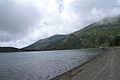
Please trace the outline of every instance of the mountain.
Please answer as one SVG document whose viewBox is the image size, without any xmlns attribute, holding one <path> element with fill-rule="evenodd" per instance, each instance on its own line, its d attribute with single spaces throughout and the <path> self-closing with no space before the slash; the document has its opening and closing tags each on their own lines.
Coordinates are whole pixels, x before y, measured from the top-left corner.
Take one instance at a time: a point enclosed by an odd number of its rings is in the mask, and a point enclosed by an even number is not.
<svg viewBox="0 0 120 80">
<path fill-rule="evenodd" d="M 86 48 L 90 48 L 107 47 L 116 46 L 120 46 L 120 17 L 116 17 L 112 18 L 106 18 L 90 25 L 80 30 L 70 34 L 66 35 L 55 35 L 51 37 L 44 39 L 38 41 L 22 49 L 27 50 L 52 50 L 69 49 L 73 49 Z"/>
<path fill-rule="evenodd" d="M 10 47 L 0 47 L 0 52 L 16 52 L 21 50 L 16 48 Z"/>
<path fill-rule="evenodd" d="M 65 39 L 66 35 L 56 35 L 52 36 L 48 38 L 42 39 L 28 46 L 23 48 L 23 50 L 48 50 L 53 49 L 58 45 L 60 44 L 58 43 L 63 43 L 61 42 Z"/>
</svg>

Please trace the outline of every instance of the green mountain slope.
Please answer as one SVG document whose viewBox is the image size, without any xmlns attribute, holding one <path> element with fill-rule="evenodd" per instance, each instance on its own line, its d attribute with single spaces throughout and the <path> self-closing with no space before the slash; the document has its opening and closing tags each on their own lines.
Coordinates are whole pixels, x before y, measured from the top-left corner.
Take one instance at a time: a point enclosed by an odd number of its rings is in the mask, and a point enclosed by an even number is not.
<svg viewBox="0 0 120 80">
<path fill-rule="evenodd" d="M 66 35 L 62 36 L 64 35 L 60 35 L 52 36 L 52 37 L 41 40 L 38 41 L 24 48 L 26 50 L 51 50 L 66 49 L 70 49 L 87 48 L 93 48 L 104 47 L 119 46 L 120 44 L 120 19 L 119 17 L 115 17 L 113 18 L 107 18 L 100 21 L 92 24 L 76 32 Z"/>
<path fill-rule="evenodd" d="M 60 45 L 58 44 L 60 43 L 65 39 L 66 35 L 56 35 L 52 36 L 48 38 L 42 39 L 24 48 L 22 49 L 25 50 L 48 50 L 52 49 L 56 47 L 56 45 Z"/>
</svg>

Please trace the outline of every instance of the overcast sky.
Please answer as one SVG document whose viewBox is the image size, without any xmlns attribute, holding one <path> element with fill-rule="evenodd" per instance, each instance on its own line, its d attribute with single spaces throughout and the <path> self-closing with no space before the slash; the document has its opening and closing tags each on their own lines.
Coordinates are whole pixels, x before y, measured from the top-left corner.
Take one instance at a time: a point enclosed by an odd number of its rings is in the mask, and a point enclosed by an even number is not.
<svg viewBox="0 0 120 80">
<path fill-rule="evenodd" d="M 40 39 L 48 37 L 55 34 L 67 34 L 78 30 L 94 22 L 98 21 L 103 18 L 108 17 L 115 16 L 120 14 L 120 0 L 0 0 L 0 46 L 9 46 L 16 47 L 20 48 L 28 45 Z"/>
</svg>

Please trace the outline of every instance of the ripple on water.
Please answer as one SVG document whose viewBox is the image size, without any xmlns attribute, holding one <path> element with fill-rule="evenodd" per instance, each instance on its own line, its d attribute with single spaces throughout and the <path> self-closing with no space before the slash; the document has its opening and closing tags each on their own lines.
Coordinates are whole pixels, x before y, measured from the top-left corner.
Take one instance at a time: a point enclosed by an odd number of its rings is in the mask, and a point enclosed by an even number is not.
<svg viewBox="0 0 120 80">
<path fill-rule="evenodd" d="M 103 52 L 102 51 L 101 49 L 91 49 L 89 50 L 73 50 L 55 51 L 47 51 L 29 52 L 11 53 L 1 53 L 0 56 L 0 80 L 48 80 L 52 78 L 69 70 L 77 66 L 90 59 L 96 55 Z"/>
</svg>

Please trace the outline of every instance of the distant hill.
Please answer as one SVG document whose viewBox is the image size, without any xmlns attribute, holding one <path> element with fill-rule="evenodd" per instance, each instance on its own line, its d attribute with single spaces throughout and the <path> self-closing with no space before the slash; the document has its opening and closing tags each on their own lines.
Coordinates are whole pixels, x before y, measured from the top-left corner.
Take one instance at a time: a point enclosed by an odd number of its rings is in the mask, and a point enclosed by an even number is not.
<svg viewBox="0 0 120 80">
<path fill-rule="evenodd" d="M 16 48 L 10 47 L 0 47 L 0 52 L 16 52 L 21 50 Z"/>
<path fill-rule="evenodd" d="M 120 46 L 120 17 L 115 17 L 113 18 L 106 18 L 98 22 L 92 24 L 80 30 L 70 34 L 66 35 L 55 35 L 51 37 L 44 39 L 38 41 L 22 49 L 27 50 L 52 50 L 69 49 L 75 49 L 86 48 L 90 48 L 107 47 L 116 46 Z"/>
<path fill-rule="evenodd" d="M 42 39 L 28 46 L 23 48 L 23 50 L 48 50 L 53 49 L 58 45 L 61 43 L 63 43 L 61 42 L 65 39 L 66 35 L 55 35 L 53 36 L 52 36 L 48 38 Z"/>
</svg>

